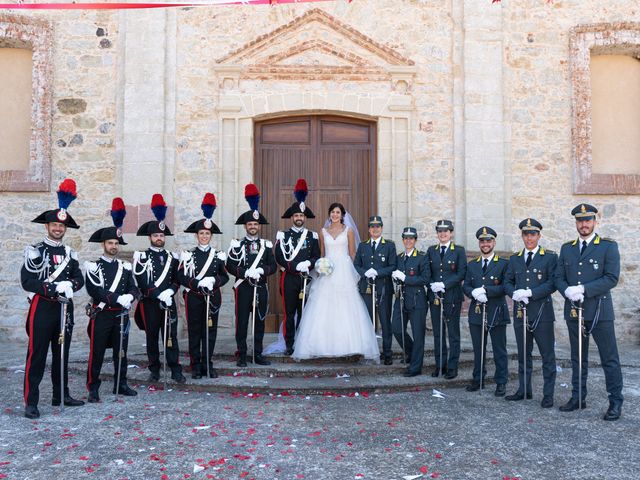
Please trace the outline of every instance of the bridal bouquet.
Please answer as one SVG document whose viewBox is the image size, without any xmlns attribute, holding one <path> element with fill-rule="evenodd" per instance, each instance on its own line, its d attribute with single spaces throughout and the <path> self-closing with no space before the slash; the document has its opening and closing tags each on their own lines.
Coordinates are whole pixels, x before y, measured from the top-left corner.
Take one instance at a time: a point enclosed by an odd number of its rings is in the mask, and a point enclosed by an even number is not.
<svg viewBox="0 0 640 480">
<path fill-rule="evenodd" d="M 320 275 L 328 276 L 333 272 L 334 266 L 330 259 L 326 258 L 327 257 L 322 257 L 317 260 L 314 267 L 315 271 Z"/>
</svg>

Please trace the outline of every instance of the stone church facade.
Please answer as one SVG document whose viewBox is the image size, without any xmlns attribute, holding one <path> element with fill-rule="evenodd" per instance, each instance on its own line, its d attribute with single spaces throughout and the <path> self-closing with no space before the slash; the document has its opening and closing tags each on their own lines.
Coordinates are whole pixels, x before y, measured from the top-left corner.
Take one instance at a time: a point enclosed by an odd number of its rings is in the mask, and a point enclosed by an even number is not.
<svg viewBox="0 0 640 480">
<path fill-rule="evenodd" d="M 4 313 L 0 326 L 4 336 L 22 338 L 27 305 L 18 277 L 24 245 L 43 236 L 41 227 L 28 222 L 42 210 L 55 207 L 55 188 L 65 176 L 77 180 L 79 195 L 69 210 L 82 228 L 66 236 L 83 261 L 99 256 L 99 248 L 86 242 L 92 231 L 109 223 L 108 210 L 112 196 L 123 196 L 127 205 L 125 254 L 146 246 L 146 239 L 134 237 L 137 225 L 151 217 L 148 206 L 152 193 L 162 193 L 170 206 L 168 223 L 176 233 L 200 216 L 199 204 L 206 191 L 215 193 L 219 206 L 213 218 L 225 233 L 214 241 L 223 249 L 243 231 L 233 223 L 246 206 L 242 194 L 244 184 L 255 180 L 261 187 L 272 234 L 287 225 L 279 222 L 280 208 L 294 200 L 290 192 L 297 177 L 306 175 L 311 187 L 309 205 L 322 218 L 332 198 L 343 199 L 362 218 L 377 212 L 385 219 L 385 235 L 398 241 L 403 225 L 416 225 L 423 249 L 435 241 L 434 221 L 450 217 L 456 224 L 455 240 L 476 251 L 475 229 L 486 224 L 498 231 L 498 249 L 505 253 L 522 247 L 516 224 L 525 217 L 535 217 L 544 224 L 543 246 L 558 251 L 562 243 L 577 236 L 570 208 L 584 201 L 600 208 L 599 233 L 619 241 L 623 270 L 614 296 L 620 340 L 637 343 L 640 331 L 636 291 L 638 287 L 640 158 L 633 135 L 618 135 L 621 127 L 640 130 L 633 108 L 640 51 L 640 11 L 634 1 L 604 2 L 597 0 L 511 0 L 492 5 L 489 0 L 357 0 L 265 6 L 234 6 L 122 11 L 0 13 L 0 64 L 26 65 L 27 80 L 14 88 L 24 90 L 30 122 L 23 128 L 12 118 L 5 118 L 6 128 L 16 128 L 25 148 L 0 135 L 0 200 L 0 305 Z M 607 115 L 608 97 L 600 89 L 622 78 L 631 85 L 608 93 L 630 110 L 613 120 Z M 167 244 L 173 251 L 191 247 L 193 237 L 180 232 Z M 232 326 L 231 297 L 227 294 L 222 324 Z M 12 90 L 2 88 L 0 102 L 13 108 Z M 26 62 L 12 60 L 19 49 L 31 52 Z M 273 158 L 279 158 L 282 173 L 274 175 Z M 362 157 L 364 167 L 346 167 Z M 630 92 L 631 98 L 618 99 L 619 91 Z M 78 301 L 77 323 L 84 323 Z M 561 336 L 566 329 L 560 320 L 557 329 Z"/>
</svg>

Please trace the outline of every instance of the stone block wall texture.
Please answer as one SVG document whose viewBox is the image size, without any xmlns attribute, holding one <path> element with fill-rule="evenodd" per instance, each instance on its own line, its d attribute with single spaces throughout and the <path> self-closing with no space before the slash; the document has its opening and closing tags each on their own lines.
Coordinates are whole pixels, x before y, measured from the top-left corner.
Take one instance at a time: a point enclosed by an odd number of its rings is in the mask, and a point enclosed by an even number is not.
<svg viewBox="0 0 640 480">
<path fill-rule="evenodd" d="M 400 92 L 408 105 L 408 120 L 395 128 L 408 128 L 407 141 L 394 147 L 407 150 L 398 156 L 406 160 L 409 222 L 418 228 L 423 249 L 435 242 L 434 222 L 441 217 L 456 220 L 456 240 L 475 251 L 476 218 L 498 226 L 501 251 L 520 248 L 518 221 L 530 215 L 544 223 L 544 245 L 554 250 L 577 234 L 569 210 L 580 201 L 596 204 L 602 212 L 599 232 L 619 241 L 623 264 L 620 283 L 613 294 L 618 317 L 618 335 L 621 341 L 639 342 L 639 313 L 634 293 L 639 283 L 638 260 L 640 250 L 637 221 L 640 198 L 636 195 L 573 195 L 573 184 L 570 31 L 574 26 L 595 23 L 640 22 L 640 11 L 634 1 L 603 2 L 596 0 L 505 0 L 493 6 L 489 0 L 407 0 L 401 1 L 361 0 L 322 3 L 249 7 L 207 7 L 148 12 L 40 12 L 29 14 L 50 21 L 54 37 L 53 58 L 51 163 L 52 191 L 47 193 L 0 193 L 0 306 L 5 313 L 0 326 L 3 336 L 24 338 L 23 322 L 28 308 L 18 278 L 24 244 L 41 238 L 42 227 L 28 222 L 38 213 L 55 205 L 55 187 L 66 175 L 78 182 L 79 197 L 69 209 L 83 228 L 69 232 L 67 239 L 85 261 L 99 255 L 99 247 L 85 242 L 93 230 L 110 222 L 107 212 L 113 195 L 122 195 L 127 203 L 145 209 L 145 198 L 160 190 L 173 208 L 173 230 L 179 232 L 200 215 L 200 201 L 207 190 L 221 197 L 223 190 L 236 195 L 233 204 L 220 204 L 213 218 L 226 234 L 213 241 L 223 248 L 240 232 L 231 221 L 243 204 L 242 187 L 252 172 L 236 171 L 236 165 L 251 165 L 252 150 L 223 153 L 220 146 L 252 137 L 251 120 L 222 120 L 234 95 L 252 103 L 243 110 L 254 112 L 288 111 L 295 104 L 333 112 L 362 110 L 362 105 L 370 105 L 371 116 L 387 107 L 377 104 L 383 91 L 397 92 L 389 80 L 328 77 L 315 79 L 276 78 L 261 74 L 235 80 L 221 79 L 219 60 L 316 8 L 414 63 L 414 72 Z M 388 205 L 394 194 L 386 172 L 379 172 L 379 205 Z M 328 62 L 326 55 L 292 50 L 289 62 Z M 179 233 L 167 244 L 173 251 L 191 247 L 193 236 Z M 227 291 L 221 325 L 232 326 L 232 298 Z M 379 142 L 387 142 L 388 119 L 380 122 Z M 83 304 L 82 295 L 76 306 L 80 333 L 86 321 L 79 307 Z M 301 28 L 298 39 L 288 39 L 292 44 L 303 43 L 308 32 Z M 129 234 L 132 250 L 146 245 Z M 564 335 L 564 322 L 558 321 L 557 334 Z M 339 105 L 332 101 L 338 92 L 344 101 Z M 353 59 L 338 56 L 337 66 Z M 372 54 L 365 60 L 379 63 L 379 58 Z M 561 302 L 555 294 L 559 320 Z"/>
</svg>

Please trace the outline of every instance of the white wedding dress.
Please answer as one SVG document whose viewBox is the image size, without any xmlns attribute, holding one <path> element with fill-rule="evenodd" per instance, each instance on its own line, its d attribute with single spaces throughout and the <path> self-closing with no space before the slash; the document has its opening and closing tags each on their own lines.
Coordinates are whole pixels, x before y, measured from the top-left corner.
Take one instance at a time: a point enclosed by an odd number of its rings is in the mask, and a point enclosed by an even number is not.
<svg viewBox="0 0 640 480">
<path fill-rule="evenodd" d="M 308 298 L 295 339 L 293 358 L 297 360 L 326 357 L 339 357 L 359 354 L 378 363 L 380 354 L 376 337 L 367 309 L 357 287 L 359 276 L 354 267 L 348 251 L 348 226 L 334 239 L 326 230 L 322 229 L 326 257 L 330 259 L 335 267 L 329 276 L 320 276 L 313 280 L 310 287 Z"/>
</svg>

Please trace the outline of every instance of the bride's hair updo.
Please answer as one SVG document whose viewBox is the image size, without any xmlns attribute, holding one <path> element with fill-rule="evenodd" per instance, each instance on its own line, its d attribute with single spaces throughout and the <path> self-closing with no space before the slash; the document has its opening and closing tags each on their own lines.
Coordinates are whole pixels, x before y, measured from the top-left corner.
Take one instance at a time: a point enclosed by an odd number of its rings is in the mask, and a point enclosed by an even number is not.
<svg viewBox="0 0 640 480">
<path fill-rule="evenodd" d="M 346 211 L 344 207 L 341 203 L 335 202 L 329 206 L 328 212 L 329 216 L 335 208 L 339 208 L 341 212 L 341 218 L 340 222 L 344 224 L 344 217 L 346 213 Z"/>
</svg>

